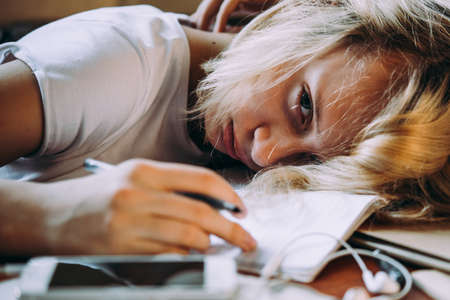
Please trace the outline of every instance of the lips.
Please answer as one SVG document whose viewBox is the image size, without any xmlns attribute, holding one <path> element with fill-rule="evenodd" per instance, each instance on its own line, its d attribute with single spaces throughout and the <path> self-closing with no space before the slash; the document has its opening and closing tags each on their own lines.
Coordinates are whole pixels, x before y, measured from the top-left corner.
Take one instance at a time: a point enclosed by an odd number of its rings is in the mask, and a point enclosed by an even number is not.
<svg viewBox="0 0 450 300">
<path fill-rule="evenodd" d="M 236 152 L 234 132 L 233 127 L 233 123 L 231 122 L 229 123 L 228 123 L 224 130 L 223 135 L 223 140 L 226 152 L 226 154 L 236 160 L 240 160 Z"/>
</svg>

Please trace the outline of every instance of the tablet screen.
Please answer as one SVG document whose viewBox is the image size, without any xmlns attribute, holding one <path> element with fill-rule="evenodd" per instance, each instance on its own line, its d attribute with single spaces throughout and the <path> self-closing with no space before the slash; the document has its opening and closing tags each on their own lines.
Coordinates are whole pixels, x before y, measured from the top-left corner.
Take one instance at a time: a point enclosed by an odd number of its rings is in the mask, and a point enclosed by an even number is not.
<svg viewBox="0 0 450 300">
<path fill-rule="evenodd" d="M 159 286 L 178 285 L 201 288 L 204 283 L 204 263 L 199 261 L 193 262 L 165 262 L 124 262 L 102 263 L 82 263 L 62 262 L 58 263 L 52 277 L 49 285 L 49 289 L 56 288 L 68 287 L 117 286 Z"/>
</svg>

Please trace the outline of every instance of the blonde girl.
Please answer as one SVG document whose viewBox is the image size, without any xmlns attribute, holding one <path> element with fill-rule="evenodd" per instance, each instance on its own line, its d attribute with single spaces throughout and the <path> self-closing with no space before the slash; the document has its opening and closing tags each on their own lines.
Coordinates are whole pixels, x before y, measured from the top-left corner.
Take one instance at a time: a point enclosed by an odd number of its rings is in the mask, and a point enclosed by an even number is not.
<svg viewBox="0 0 450 300">
<path fill-rule="evenodd" d="M 245 250 L 252 250 L 256 245 L 251 235 L 207 205 L 180 195 L 178 191 L 201 193 L 231 202 L 245 210 L 243 203 L 226 181 L 211 170 L 179 163 L 208 164 L 220 153 L 261 173 L 252 184 L 253 191 L 267 193 L 292 189 L 333 190 L 381 194 L 386 200 L 378 214 L 401 220 L 438 220 L 448 217 L 449 207 L 448 163 L 449 145 L 449 5 L 442 0 L 383 1 L 301 1 L 281 1 L 249 24 L 227 47 L 233 36 L 203 32 L 181 27 L 174 16 L 147 6 L 101 9 L 66 18 L 39 29 L 17 42 L 1 45 L 0 86 L 0 164 L 0 223 L 1 251 L 5 253 L 153 253 L 168 252 L 187 253 L 190 249 L 205 250 L 209 245 L 209 234 L 215 234 Z M 129 160 L 102 174 L 86 176 L 81 165 L 87 156 L 115 164 Z M 204 66 L 207 76 L 203 79 L 201 64 L 210 59 Z M 189 122 L 186 110 L 195 116 Z M 197 97 L 188 97 L 196 90 Z"/>
</svg>

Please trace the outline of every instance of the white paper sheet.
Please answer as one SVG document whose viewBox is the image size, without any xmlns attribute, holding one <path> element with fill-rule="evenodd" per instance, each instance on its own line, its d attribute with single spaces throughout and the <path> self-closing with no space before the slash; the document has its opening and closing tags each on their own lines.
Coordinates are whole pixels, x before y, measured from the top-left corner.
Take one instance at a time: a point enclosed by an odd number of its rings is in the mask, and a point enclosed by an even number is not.
<svg viewBox="0 0 450 300">
<path fill-rule="evenodd" d="M 235 220 L 253 235 L 258 242 L 258 249 L 250 253 L 242 253 L 236 248 L 223 244 L 223 241 L 217 240 L 213 241 L 213 247 L 209 253 L 235 256 L 240 270 L 258 273 L 271 257 L 278 252 L 290 240 L 296 236 L 313 232 L 327 233 L 341 239 L 347 239 L 370 214 L 372 205 L 379 197 L 371 195 L 357 195 L 338 192 L 329 191 L 325 192 L 295 192 L 288 195 L 280 195 L 261 200 L 260 207 L 253 199 L 251 203 L 246 203 L 249 210 L 249 216 L 243 220 Z M 303 238 L 296 241 L 289 248 L 288 254 L 281 267 L 281 272 L 288 275 L 293 279 L 304 282 L 311 282 L 323 268 L 326 257 L 340 246 L 338 242 L 328 237 L 316 235 Z"/>
</svg>

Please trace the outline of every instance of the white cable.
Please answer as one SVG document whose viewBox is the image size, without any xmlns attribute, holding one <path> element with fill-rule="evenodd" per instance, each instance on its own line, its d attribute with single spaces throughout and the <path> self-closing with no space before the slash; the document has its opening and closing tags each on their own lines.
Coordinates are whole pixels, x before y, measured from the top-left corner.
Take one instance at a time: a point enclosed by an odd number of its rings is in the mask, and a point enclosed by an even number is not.
<svg viewBox="0 0 450 300">
<path fill-rule="evenodd" d="M 405 280 L 405 284 L 402 290 L 395 294 L 389 295 L 381 295 L 370 299 L 375 300 L 389 299 L 394 300 L 404 297 L 410 290 L 412 286 L 412 278 L 409 272 L 402 264 L 388 256 L 381 254 L 377 250 L 373 252 L 362 249 L 354 249 L 345 241 L 338 238 L 328 233 L 320 232 L 312 232 L 310 233 L 306 233 L 295 236 L 291 239 L 275 254 L 274 254 L 264 266 L 261 271 L 261 276 L 259 281 L 261 286 L 258 289 L 255 299 L 262 299 L 261 293 L 265 291 L 265 287 L 270 283 L 270 277 L 274 275 L 288 254 L 287 250 L 293 243 L 300 239 L 310 236 L 325 236 L 333 239 L 336 241 L 346 249 L 333 253 L 326 258 L 325 263 L 327 263 L 336 258 L 349 254 L 351 254 L 357 263 L 362 272 L 371 272 L 358 254 L 359 253 L 363 255 L 371 256 L 388 263 L 400 271 Z"/>
<path fill-rule="evenodd" d="M 353 249 L 348 243 L 328 233 L 320 232 L 312 232 L 308 233 L 305 233 L 295 236 L 290 240 L 274 255 L 269 260 L 263 268 L 261 272 L 261 276 L 267 279 L 274 275 L 276 271 L 281 264 L 282 260 L 288 255 L 287 251 L 289 247 L 297 241 L 306 237 L 311 236 L 324 236 L 333 239 L 338 242 L 341 246 L 345 247 L 354 258 L 363 273 L 364 272 L 369 271 L 366 265 Z"/>
</svg>

